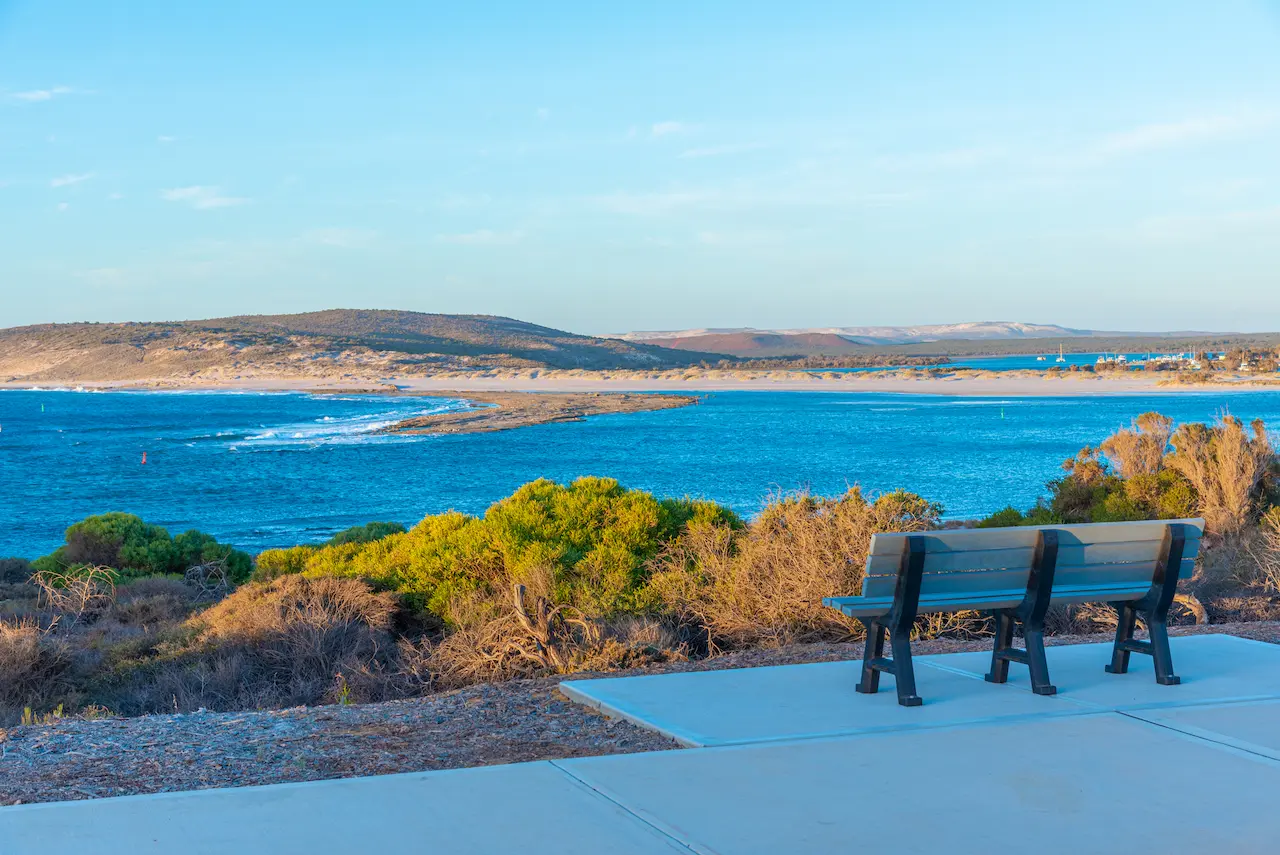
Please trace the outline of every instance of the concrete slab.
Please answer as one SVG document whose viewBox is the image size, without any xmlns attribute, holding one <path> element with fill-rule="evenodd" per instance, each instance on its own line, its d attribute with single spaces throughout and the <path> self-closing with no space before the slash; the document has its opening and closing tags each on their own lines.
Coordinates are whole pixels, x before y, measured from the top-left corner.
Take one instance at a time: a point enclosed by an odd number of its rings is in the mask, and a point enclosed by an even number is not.
<svg viewBox="0 0 1280 855">
<path fill-rule="evenodd" d="M 329 853 L 534 853 L 599 852 L 653 855 L 688 851 L 547 762 L 463 770 L 33 805 L 0 808 L 0 851 L 7 855 L 43 855 L 66 852 L 119 855 L 181 852 L 187 855 L 325 855 Z"/>
<path fill-rule="evenodd" d="M 1280 763 L 1227 749 L 1115 713 L 1094 714 L 908 732 L 563 761 L 554 763 L 699 852 L 723 855 L 892 852 L 899 853 L 980 852 L 1026 847 L 1044 855 L 1131 855 L 1135 852 L 1198 855 L 1208 852 L 1274 853 L 1280 826 L 1274 795 L 1280 791 Z"/>
<path fill-rule="evenodd" d="M 1171 638 L 1171 649 L 1175 671 L 1183 682 L 1176 687 L 1155 684 L 1152 657 L 1132 653 L 1128 674 L 1114 676 L 1103 671 L 1111 656 L 1111 644 L 1096 644 L 1049 647 L 1047 653 L 1051 679 L 1059 690 L 1059 696 L 1100 709 L 1122 710 L 1280 698 L 1280 646 L 1220 634 Z M 990 662 L 990 653 L 966 653 L 920 657 L 918 661 L 978 678 L 987 672 Z M 1009 684 L 1030 691 L 1029 670 L 1016 664 L 1011 666 Z"/>
<path fill-rule="evenodd" d="M 1131 711 L 1129 715 L 1227 746 L 1280 760 L 1280 700 L 1272 700 L 1219 705 L 1194 706 L 1171 709 Z"/>
<path fill-rule="evenodd" d="M 898 706 L 893 675 L 883 674 L 878 695 L 861 695 L 854 690 L 860 675 L 859 661 L 808 664 L 561 682 L 561 689 L 573 699 L 605 712 L 667 735 L 688 746 L 695 747 L 835 736 L 905 729 L 913 729 L 1034 716 L 1077 714 L 1090 709 L 1060 698 L 1035 696 L 1007 685 L 992 685 L 956 672 L 923 666 L 917 668 L 917 686 L 925 705 L 908 709 Z"/>
</svg>

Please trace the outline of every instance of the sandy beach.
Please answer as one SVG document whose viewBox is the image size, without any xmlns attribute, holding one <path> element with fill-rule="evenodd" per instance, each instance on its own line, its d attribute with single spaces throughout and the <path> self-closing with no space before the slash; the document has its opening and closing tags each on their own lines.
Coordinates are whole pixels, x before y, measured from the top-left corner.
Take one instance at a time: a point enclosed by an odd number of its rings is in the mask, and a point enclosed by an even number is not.
<svg viewBox="0 0 1280 855">
<path fill-rule="evenodd" d="M 208 377 L 166 377 L 149 380 L 83 381 L 72 382 L 19 380 L 0 382 L 0 388 L 21 389 L 45 388 L 130 389 L 206 391 L 223 390 L 254 391 L 355 391 L 393 393 L 488 392 L 595 393 L 758 391 L 871 392 L 932 395 L 1016 397 L 1202 393 L 1217 391 L 1243 392 L 1280 389 L 1280 378 L 1230 375 L 1209 383 L 1171 382 L 1171 375 L 1130 372 L 1120 377 L 1082 372 L 1055 374 L 1030 371 L 1001 372 L 961 370 L 939 374 L 920 370 L 813 373 L 783 370 L 754 372 L 708 369 L 653 371 L 602 371 L 528 369 L 370 377 L 313 375 L 299 376 L 243 375 Z"/>
</svg>

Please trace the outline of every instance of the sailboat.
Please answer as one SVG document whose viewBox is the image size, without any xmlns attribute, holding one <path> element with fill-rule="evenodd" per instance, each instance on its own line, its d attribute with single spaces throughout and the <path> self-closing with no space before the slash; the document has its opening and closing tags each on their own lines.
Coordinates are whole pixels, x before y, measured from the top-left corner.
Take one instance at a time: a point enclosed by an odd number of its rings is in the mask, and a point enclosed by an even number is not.
<svg viewBox="0 0 1280 855">
<path fill-rule="evenodd" d="M 1065 363 L 1066 361 L 1063 351 L 1063 347 L 1060 343 L 1060 351 L 1059 355 L 1055 361 L 1058 363 Z"/>
</svg>

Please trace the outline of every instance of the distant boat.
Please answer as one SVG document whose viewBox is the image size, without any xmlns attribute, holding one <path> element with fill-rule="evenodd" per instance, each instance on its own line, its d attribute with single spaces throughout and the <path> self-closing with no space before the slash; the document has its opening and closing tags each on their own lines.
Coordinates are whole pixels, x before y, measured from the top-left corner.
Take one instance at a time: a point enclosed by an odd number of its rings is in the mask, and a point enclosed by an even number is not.
<svg viewBox="0 0 1280 855">
<path fill-rule="evenodd" d="M 1036 357 L 1036 361 L 1046 361 L 1046 356 L 1041 355 L 1043 356 L 1038 356 Z"/>
<path fill-rule="evenodd" d="M 1067 361 L 1063 353 L 1063 347 L 1060 343 L 1060 351 L 1059 355 L 1055 361 L 1058 363 L 1064 363 Z"/>
</svg>

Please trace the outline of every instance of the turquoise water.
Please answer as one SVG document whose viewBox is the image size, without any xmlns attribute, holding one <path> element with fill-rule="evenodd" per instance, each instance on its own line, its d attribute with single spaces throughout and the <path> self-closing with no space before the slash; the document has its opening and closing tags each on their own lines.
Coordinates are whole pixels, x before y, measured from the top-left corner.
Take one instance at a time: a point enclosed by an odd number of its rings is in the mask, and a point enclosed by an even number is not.
<svg viewBox="0 0 1280 855">
<path fill-rule="evenodd" d="M 569 480 L 580 475 L 604 475 L 660 495 L 709 497 L 750 515 L 771 491 L 801 488 L 832 495 L 855 483 L 874 491 L 905 487 L 944 504 L 950 517 L 971 517 L 1033 502 L 1064 459 L 1153 408 L 1183 420 L 1209 420 L 1225 408 L 1246 419 L 1261 417 L 1280 426 L 1280 391 L 1085 398 L 959 398 L 878 393 L 742 392 L 713 394 L 698 406 L 485 434 L 433 437 L 390 437 L 370 434 L 375 427 L 424 411 L 463 406 L 454 400 L 360 396 L 320 397 L 298 394 L 0 391 L 0 554 L 32 557 L 52 550 L 67 525 L 92 513 L 125 510 L 175 530 L 197 527 L 249 550 L 321 540 L 341 528 L 375 519 L 413 523 L 426 514 L 453 508 L 475 514 L 534 477 Z"/>
</svg>

